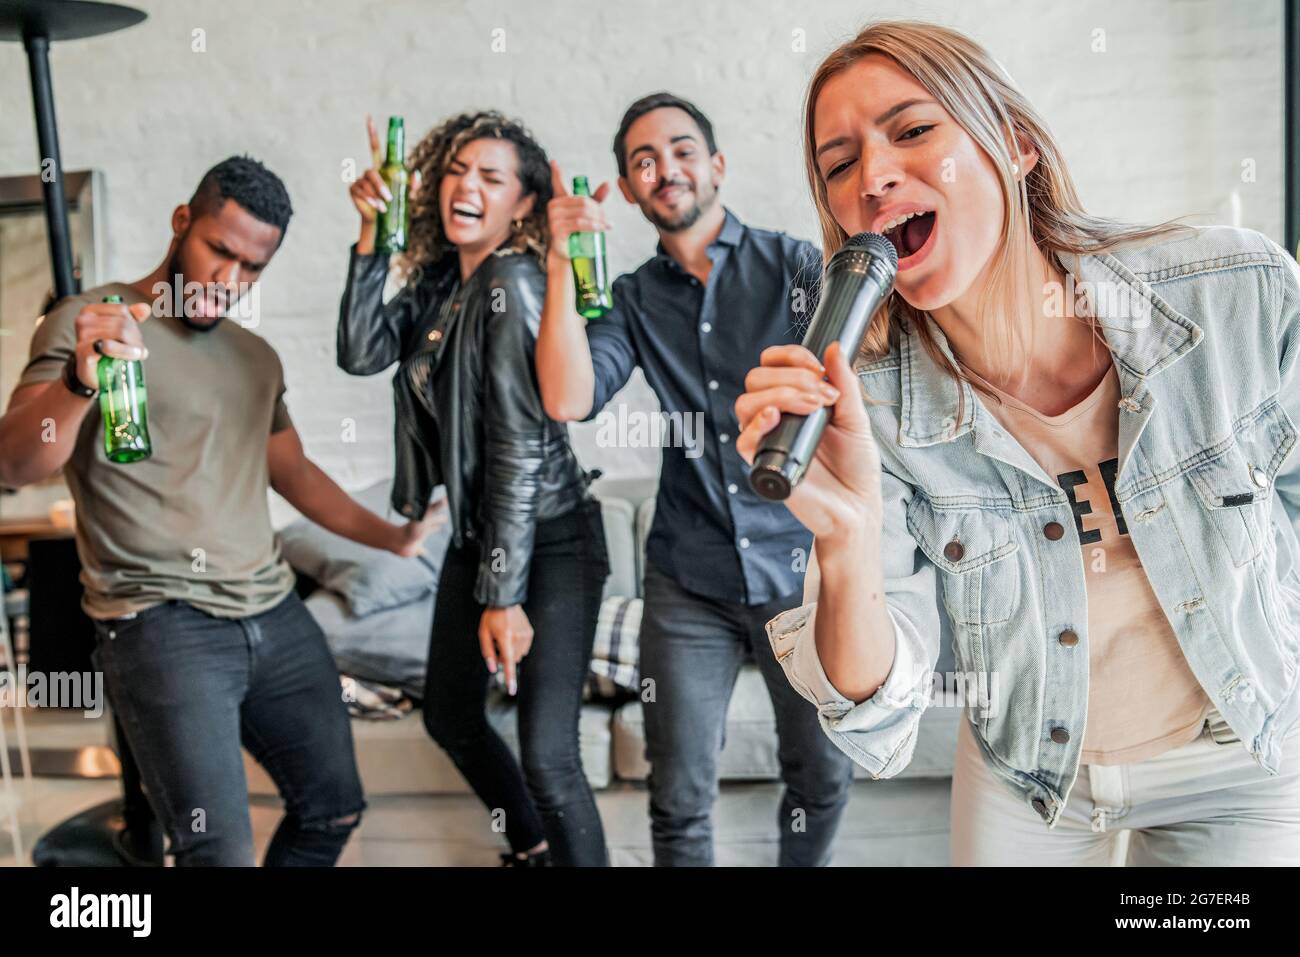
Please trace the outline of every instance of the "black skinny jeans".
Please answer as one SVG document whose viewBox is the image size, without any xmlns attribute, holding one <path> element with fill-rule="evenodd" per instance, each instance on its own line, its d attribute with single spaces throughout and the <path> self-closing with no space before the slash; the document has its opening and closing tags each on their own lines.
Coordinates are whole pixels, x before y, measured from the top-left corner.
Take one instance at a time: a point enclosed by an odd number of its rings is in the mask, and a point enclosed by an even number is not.
<svg viewBox="0 0 1300 957">
<path fill-rule="evenodd" d="M 485 706 L 490 677 L 476 637 L 484 606 L 472 599 L 481 551 L 476 540 L 448 548 L 440 578 L 428 659 L 423 717 L 428 734 L 447 752 L 480 799 L 494 815 L 503 812 L 506 837 L 512 850 L 519 855 L 547 840 L 555 864 L 565 866 L 606 866 L 608 860 L 600 818 L 582 766 L 577 735 L 582 692 L 591 656 L 602 591 L 609 568 L 599 502 L 590 498 L 566 514 L 537 524 L 525 611 L 535 634 L 529 653 L 519 664 L 517 704 L 522 767 L 486 719 Z"/>
</svg>

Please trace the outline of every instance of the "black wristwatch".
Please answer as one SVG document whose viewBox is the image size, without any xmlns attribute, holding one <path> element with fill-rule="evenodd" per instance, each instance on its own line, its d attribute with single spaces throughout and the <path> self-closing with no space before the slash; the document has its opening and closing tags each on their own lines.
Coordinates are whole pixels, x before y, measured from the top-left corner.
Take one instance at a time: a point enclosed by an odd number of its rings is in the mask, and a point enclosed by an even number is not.
<svg viewBox="0 0 1300 957">
<path fill-rule="evenodd" d="M 64 384 L 73 394 L 85 398 L 94 398 L 98 393 L 98 389 L 86 387 L 77 374 L 77 358 L 75 354 L 68 358 L 63 371 L 62 380 Z"/>
</svg>

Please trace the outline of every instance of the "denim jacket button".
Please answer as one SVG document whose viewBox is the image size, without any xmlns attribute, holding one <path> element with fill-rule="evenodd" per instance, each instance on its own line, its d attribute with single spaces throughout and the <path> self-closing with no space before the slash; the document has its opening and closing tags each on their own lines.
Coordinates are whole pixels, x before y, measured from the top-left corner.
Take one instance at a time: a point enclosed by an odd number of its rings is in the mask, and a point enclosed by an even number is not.
<svg viewBox="0 0 1300 957">
<path fill-rule="evenodd" d="M 1262 489 L 1267 489 L 1269 482 L 1267 474 L 1255 466 L 1251 466 L 1250 471 L 1251 478 L 1255 485 Z"/>
<path fill-rule="evenodd" d="M 1035 798 L 1032 802 L 1032 806 L 1036 812 L 1046 819 L 1048 815 L 1048 811 L 1046 803 L 1040 798 Z"/>
<path fill-rule="evenodd" d="M 1058 634 L 1058 640 L 1061 645 L 1068 647 L 1072 647 L 1078 644 L 1078 634 L 1073 629 L 1066 629 Z"/>
<path fill-rule="evenodd" d="M 953 540 L 946 544 L 943 553 L 946 559 L 952 562 L 958 562 L 964 557 L 964 547 L 958 540 Z"/>
<path fill-rule="evenodd" d="M 1068 731 L 1063 728 L 1056 728 L 1051 731 L 1050 737 L 1052 741 L 1058 744 L 1063 744 L 1068 743 L 1070 736 Z"/>
<path fill-rule="evenodd" d="M 1053 541 L 1061 539 L 1064 533 L 1064 527 L 1059 523 L 1054 521 L 1046 524 L 1043 529 L 1044 534 L 1047 539 Z"/>
</svg>

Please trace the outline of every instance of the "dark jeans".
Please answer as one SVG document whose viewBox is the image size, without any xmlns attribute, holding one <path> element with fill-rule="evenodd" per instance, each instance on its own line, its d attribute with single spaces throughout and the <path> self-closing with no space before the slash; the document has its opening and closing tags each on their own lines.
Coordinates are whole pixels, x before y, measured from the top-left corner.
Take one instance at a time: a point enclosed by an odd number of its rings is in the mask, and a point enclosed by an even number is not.
<svg viewBox="0 0 1300 957">
<path fill-rule="evenodd" d="M 341 694 L 338 674 L 319 627 L 293 592 L 270 611 L 241 619 L 215 618 L 181 601 L 167 601 L 128 618 L 96 622 L 95 667 L 104 673 L 106 690 L 139 767 L 149 801 L 166 831 L 177 866 L 255 864 L 241 743 L 269 772 L 285 801 L 285 814 L 265 855 L 266 866 L 332 866 L 366 807 L 354 757 L 350 723 Z"/>
<path fill-rule="evenodd" d="M 713 865 L 712 808 L 718 794 L 718 755 L 725 743 L 725 718 L 741 663 L 752 653 L 760 669 L 775 710 L 779 762 L 786 787 L 777 818 L 781 866 L 820 866 L 829 863 L 832 841 L 847 803 L 852 776 L 852 761 L 835 747 L 820 727 L 815 708 L 792 688 L 768 644 L 764 624 L 777 614 L 800 603 L 798 594 L 753 607 L 694 595 L 650 563 L 644 577 L 644 606 L 640 637 L 640 678 L 654 680 L 654 701 L 643 701 L 647 758 L 652 768 L 649 781 L 652 839 L 656 866 L 708 866 Z"/>
<path fill-rule="evenodd" d="M 484 607 L 472 599 L 481 554 L 476 541 L 449 547 L 441 573 L 430 645 L 423 714 L 428 733 L 446 751 L 480 799 L 494 815 L 504 814 L 505 833 L 511 849 L 519 855 L 547 840 L 556 865 L 601 866 L 608 864 L 602 825 L 579 755 L 578 727 L 583 685 L 589 668 L 602 591 L 609 568 L 599 503 L 590 499 L 567 514 L 537 524 L 527 597 L 522 607 L 535 633 L 529 654 L 520 662 L 518 673 L 518 722 L 522 767 L 487 721 L 485 706 L 490 676 L 476 636 Z"/>
</svg>

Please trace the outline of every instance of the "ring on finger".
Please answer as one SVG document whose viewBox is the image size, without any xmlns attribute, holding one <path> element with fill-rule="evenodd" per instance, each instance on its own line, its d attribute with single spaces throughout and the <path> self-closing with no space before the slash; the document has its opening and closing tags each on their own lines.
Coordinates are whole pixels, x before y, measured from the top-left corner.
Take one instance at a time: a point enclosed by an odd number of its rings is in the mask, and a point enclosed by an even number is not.
<svg viewBox="0 0 1300 957">
<path fill-rule="evenodd" d="M 93 348 L 95 352 L 102 356 L 106 354 L 104 350 L 104 339 L 96 339 L 93 343 Z"/>
</svg>

